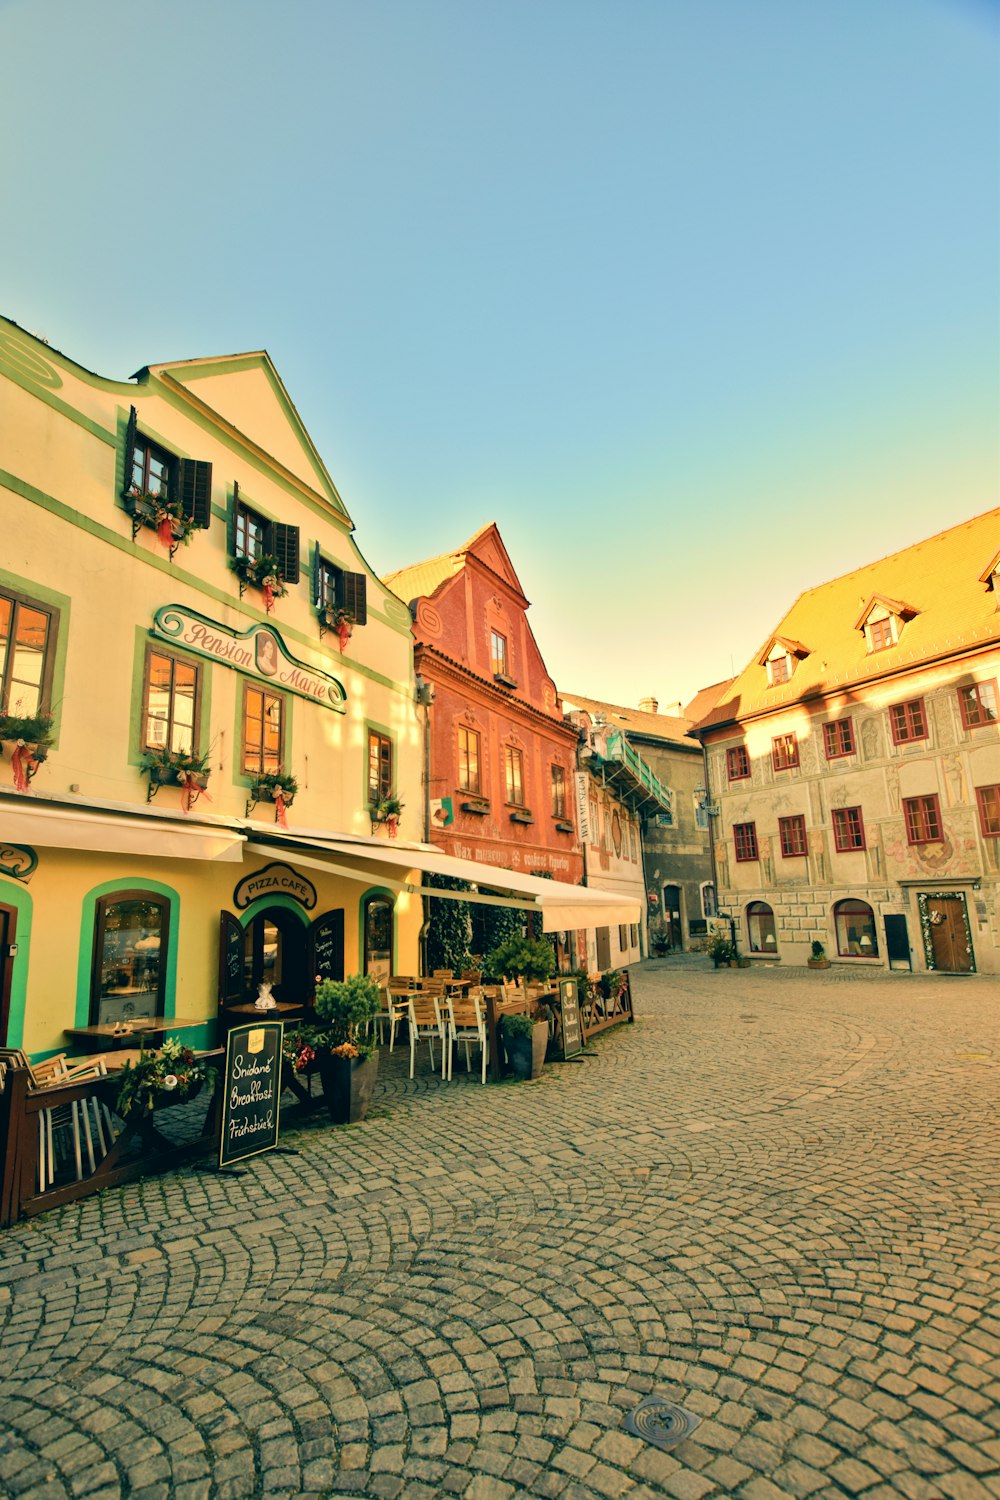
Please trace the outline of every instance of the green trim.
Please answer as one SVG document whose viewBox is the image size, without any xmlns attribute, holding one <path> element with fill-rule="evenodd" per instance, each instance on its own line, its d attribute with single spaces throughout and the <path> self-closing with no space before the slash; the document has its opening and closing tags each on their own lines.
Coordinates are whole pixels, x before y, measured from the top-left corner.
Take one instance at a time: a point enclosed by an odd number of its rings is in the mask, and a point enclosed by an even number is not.
<svg viewBox="0 0 1000 1500">
<path fill-rule="evenodd" d="M 16 365 L 10 357 L 8 348 L 13 347 L 20 352 L 21 347 L 7 337 L 0 325 L 0 374 L 30 395 L 35 397 L 67 419 L 79 426 L 102 442 L 113 447 L 118 440 L 114 432 L 103 426 L 73 407 L 38 377 L 34 378 Z M 24 354 L 30 358 L 32 352 L 25 349 Z M 62 381 L 56 376 L 59 385 Z"/>
<path fill-rule="evenodd" d="M 4 569 L 0 567 L 0 586 L 6 586 L 16 592 L 35 598 L 39 603 L 46 604 L 59 611 L 59 626 L 56 637 L 53 665 L 51 700 L 50 707 L 54 715 L 51 749 L 57 749 L 59 742 L 60 709 L 64 694 L 71 607 L 71 600 L 69 596 Z"/>
<path fill-rule="evenodd" d="M 73 510 L 60 501 L 6 471 L 0 469 L 0 485 L 54 515 L 105 542 L 138 561 L 169 576 L 174 584 L 183 583 L 202 595 L 228 608 L 238 608 L 242 614 L 269 626 L 274 623 L 265 611 L 208 584 L 198 576 L 187 572 L 152 551 L 137 550 L 130 537 L 122 536 L 84 514 Z M 412 697 L 412 679 L 405 682 L 394 680 L 352 659 L 349 665 L 351 670 L 370 681 L 377 683 L 408 698 Z M 317 647 L 316 637 L 290 627 L 285 627 L 285 637 L 299 641 L 313 650 Z M 369 609 L 369 618 L 376 618 L 398 634 L 409 635 L 410 631 Z M 36 585 L 32 586 L 40 598 L 41 594 Z"/>
<path fill-rule="evenodd" d="M 89 1024 L 91 979 L 96 931 L 96 906 L 99 899 L 116 891 L 142 890 L 166 897 L 169 903 L 170 938 L 167 956 L 164 997 L 164 1015 L 169 1018 L 175 1016 L 176 976 L 180 926 L 180 896 L 172 887 L 148 878 L 143 873 L 130 877 L 120 877 L 100 884 L 84 895 L 82 904 L 81 933 L 78 957 L 77 986 L 74 1027 L 84 1027 Z"/>
<path fill-rule="evenodd" d="M 199 673 L 199 688 L 196 712 L 199 729 L 196 753 L 204 756 L 208 751 L 208 730 L 211 724 L 212 676 L 205 658 L 194 654 L 137 624 L 134 628 L 134 655 L 132 675 L 128 751 L 128 764 L 139 767 L 143 759 L 142 728 L 145 706 L 143 698 L 146 652 L 149 646 L 161 649 L 163 654 L 175 656 L 197 668 Z"/>
<path fill-rule="evenodd" d="M 15 939 L 19 948 L 13 964 L 12 983 L 9 1014 L 7 1047 L 19 1047 L 23 1045 L 33 909 L 31 894 L 20 883 L 0 876 L 0 904 L 11 906 L 15 909 L 17 916 Z"/>
<path fill-rule="evenodd" d="M 268 910 L 277 907 L 294 913 L 303 927 L 308 929 L 312 923 L 310 917 L 300 904 L 284 894 L 276 894 L 259 898 L 244 911 L 236 914 L 241 925 L 245 930 L 253 919 Z"/>
<path fill-rule="evenodd" d="M 391 969 L 392 975 L 399 972 L 399 925 L 396 912 L 396 900 L 398 893 L 382 886 L 371 886 L 360 895 L 358 906 L 358 929 L 357 972 L 362 975 L 365 971 L 365 914 L 367 901 L 374 898 L 385 898 L 392 908 L 392 946 Z"/>
</svg>

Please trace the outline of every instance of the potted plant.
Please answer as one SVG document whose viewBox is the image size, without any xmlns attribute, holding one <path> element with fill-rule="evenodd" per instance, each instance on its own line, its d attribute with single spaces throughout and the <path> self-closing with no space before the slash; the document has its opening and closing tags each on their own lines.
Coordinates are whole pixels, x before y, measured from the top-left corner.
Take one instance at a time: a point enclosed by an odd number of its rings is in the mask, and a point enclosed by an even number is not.
<svg viewBox="0 0 1000 1500">
<path fill-rule="evenodd" d="M 42 712 L 31 715 L 24 715 L 19 712 L 20 706 L 18 702 L 13 713 L 0 714 L 0 741 L 11 744 L 11 758 L 14 788 L 20 793 L 29 793 L 30 783 L 41 764 L 45 761 L 52 736 L 52 713 Z"/>
<path fill-rule="evenodd" d="M 287 827 L 286 809 L 291 805 L 298 790 L 297 778 L 290 773 L 279 772 L 255 773 L 250 792 L 251 802 L 270 801 L 275 805 L 275 821 L 282 827 Z"/>
<path fill-rule="evenodd" d="M 824 945 L 818 940 L 813 940 L 811 946 L 811 955 L 807 960 L 807 966 L 816 969 L 824 969 L 830 967 L 830 961 L 826 955 Z"/>
<path fill-rule="evenodd" d="M 398 831 L 398 825 L 404 804 L 396 795 L 390 795 L 382 798 L 369 808 L 372 824 L 385 823 L 389 838 L 396 838 Z"/>
<path fill-rule="evenodd" d="M 167 1039 L 160 1049 L 142 1052 L 137 1062 L 125 1064 L 120 1073 L 115 1111 L 124 1120 L 131 1114 L 148 1115 L 158 1108 L 189 1101 L 195 1097 L 206 1083 L 210 1086 L 215 1082 L 212 1070 L 199 1063 L 194 1052 L 175 1039 Z"/>
<path fill-rule="evenodd" d="M 707 952 L 712 958 L 715 969 L 727 965 L 736 959 L 736 953 L 731 941 L 722 929 L 716 929 L 712 934 L 707 945 Z"/>
<path fill-rule="evenodd" d="M 163 748 L 145 751 L 141 762 L 142 771 L 149 776 L 148 802 L 159 787 L 165 785 L 179 785 L 182 790 L 182 809 L 186 814 L 206 789 L 210 773 L 208 763 L 210 753 L 200 754 L 173 751 Z"/>
<path fill-rule="evenodd" d="M 532 1014 L 514 1013 L 502 1015 L 500 1029 L 504 1048 L 514 1078 L 523 1081 L 540 1077 L 548 1041 L 548 1022 Z"/>
<path fill-rule="evenodd" d="M 248 584 L 261 588 L 266 612 L 271 613 L 275 599 L 285 596 L 288 591 L 281 571 L 279 559 L 273 554 L 264 553 L 254 557 L 249 557 L 242 555 L 230 559 L 229 567 L 239 576 L 241 596 Z"/>
<path fill-rule="evenodd" d="M 125 506 L 133 518 L 133 541 L 139 523 L 154 528 L 162 545 L 173 555 L 179 545 L 187 545 L 195 528 L 194 515 L 186 512 L 180 499 L 172 499 L 161 493 L 139 490 L 135 485 L 125 495 Z"/>
<path fill-rule="evenodd" d="M 494 981 L 523 978 L 532 981 L 548 980 L 554 974 L 556 967 L 555 954 L 551 944 L 543 939 L 529 939 L 519 934 L 507 939 L 492 950 L 487 956 L 485 962 L 485 972 Z"/>
<path fill-rule="evenodd" d="M 378 1057 L 374 1037 L 374 1021 L 380 1009 L 379 988 L 371 976 L 353 975 L 342 981 L 318 978 L 315 996 L 315 1012 L 322 1024 L 315 1035 L 314 1051 L 331 1120 L 337 1123 L 355 1123 L 367 1115 L 378 1072 Z"/>
<path fill-rule="evenodd" d="M 345 650 L 347 642 L 352 637 L 355 621 L 353 615 L 343 607 L 321 604 L 318 610 L 324 626 L 335 631 L 338 637 L 341 653 Z"/>
</svg>

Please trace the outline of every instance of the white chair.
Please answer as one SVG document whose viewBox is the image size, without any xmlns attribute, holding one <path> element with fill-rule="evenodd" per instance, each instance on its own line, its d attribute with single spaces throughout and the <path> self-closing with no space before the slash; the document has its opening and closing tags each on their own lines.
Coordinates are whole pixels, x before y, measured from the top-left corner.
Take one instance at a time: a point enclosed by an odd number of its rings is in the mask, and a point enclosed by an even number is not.
<svg viewBox="0 0 1000 1500">
<path fill-rule="evenodd" d="M 410 1035 L 410 1079 L 414 1078 L 416 1044 L 424 1039 L 428 1042 L 432 1069 L 434 1068 L 434 1039 L 439 1039 L 442 1049 L 442 1078 L 444 1078 L 445 1058 L 445 1026 L 442 1018 L 439 998 L 435 995 L 423 993 L 409 996 L 407 1011 Z"/>
<path fill-rule="evenodd" d="M 472 990 L 467 997 L 452 996 L 447 999 L 448 1016 L 447 1025 L 447 1080 L 452 1080 L 453 1049 L 456 1042 L 462 1042 L 465 1048 L 466 1072 L 471 1071 L 470 1045 L 474 1042 L 481 1048 L 481 1081 L 485 1086 L 488 1060 L 488 1043 L 484 1006 L 481 991 Z"/>
<path fill-rule="evenodd" d="M 380 1039 L 382 1035 L 382 1027 L 388 1023 L 390 1035 L 389 1052 L 393 1051 L 397 1027 L 407 1014 L 408 1000 L 413 988 L 413 981 L 405 978 L 394 978 L 389 980 L 382 992 L 384 1007 L 377 1018 L 380 1030 Z"/>
</svg>

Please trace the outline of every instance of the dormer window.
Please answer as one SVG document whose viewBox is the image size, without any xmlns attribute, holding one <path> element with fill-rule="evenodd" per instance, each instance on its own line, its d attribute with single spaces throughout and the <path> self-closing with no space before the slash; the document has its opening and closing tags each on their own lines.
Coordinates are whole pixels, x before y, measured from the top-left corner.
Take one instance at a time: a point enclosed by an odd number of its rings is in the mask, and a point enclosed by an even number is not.
<svg viewBox="0 0 1000 1500">
<path fill-rule="evenodd" d="M 1000 609 L 1000 553 L 998 553 L 990 561 L 979 577 L 979 581 L 985 585 L 986 589 L 993 591 L 996 604 L 996 608 Z"/>
<path fill-rule="evenodd" d="M 768 687 L 775 687 L 788 682 L 792 676 L 800 660 L 809 654 L 808 649 L 799 642 L 780 637 L 772 637 L 757 661 L 766 668 Z"/>
<path fill-rule="evenodd" d="M 855 628 L 861 630 L 864 635 L 869 654 L 888 649 L 898 644 L 905 624 L 918 613 L 915 609 L 903 602 L 883 596 L 875 595 L 868 600 L 855 623 Z"/>
</svg>

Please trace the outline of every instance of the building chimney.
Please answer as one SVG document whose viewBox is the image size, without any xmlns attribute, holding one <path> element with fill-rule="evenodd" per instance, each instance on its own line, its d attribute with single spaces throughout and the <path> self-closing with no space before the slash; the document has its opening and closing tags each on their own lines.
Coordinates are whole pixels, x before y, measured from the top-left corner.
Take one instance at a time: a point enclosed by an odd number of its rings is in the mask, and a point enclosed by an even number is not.
<svg viewBox="0 0 1000 1500">
<path fill-rule="evenodd" d="M 658 710 L 658 701 L 656 697 L 649 696 L 640 699 L 638 705 L 639 711 L 656 714 Z"/>
</svg>

